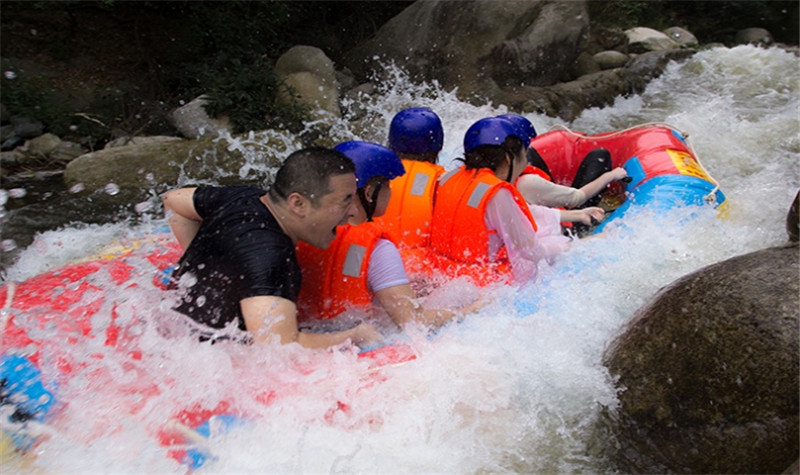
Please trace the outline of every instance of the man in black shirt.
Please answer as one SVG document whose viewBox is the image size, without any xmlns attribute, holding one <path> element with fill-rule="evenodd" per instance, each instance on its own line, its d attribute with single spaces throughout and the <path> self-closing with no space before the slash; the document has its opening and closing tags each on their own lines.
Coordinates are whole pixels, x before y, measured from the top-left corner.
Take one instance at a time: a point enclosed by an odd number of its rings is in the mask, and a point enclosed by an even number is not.
<svg viewBox="0 0 800 475">
<path fill-rule="evenodd" d="M 295 245 L 299 240 L 324 249 L 335 239 L 335 227 L 344 223 L 355 213 L 354 198 L 356 191 L 355 169 L 350 159 L 334 150 L 310 147 L 291 154 L 276 175 L 275 182 L 268 192 L 254 187 L 208 187 L 175 189 L 162 197 L 171 229 L 185 251 L 174 276 L 183 299 L 175 309 L 211 329 L 222 329 L 235 322 L 239 329 L 250 332 L 255 341 L 267 341 L 275 336 L 283 343 L 297 342 L 306 347 L 325 347 L 339 344 L 349 339 L 360 345 L 380 340 L 380 335 L 371 324 L 365 323 L 345 331 L 320 334 L 300 332 L 297 325 L 296 302 L 301 276 L 295 256 Z"/>
</svg>

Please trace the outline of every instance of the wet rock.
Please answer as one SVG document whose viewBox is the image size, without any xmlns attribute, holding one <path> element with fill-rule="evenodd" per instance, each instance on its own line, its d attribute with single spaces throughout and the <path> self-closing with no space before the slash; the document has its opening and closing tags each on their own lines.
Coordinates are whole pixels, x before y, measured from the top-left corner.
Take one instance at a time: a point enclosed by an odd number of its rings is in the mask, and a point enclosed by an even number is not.
<svg viewBox="0 0 800 475">
<path fill-rule="evenodd" d="M 22 164 L 25 160 L 25 156 L 21 151 L 14 149 L 16 150 L 0 151 L 0 168 L 4 169 L 15 168 Z"/>
<path fill-rule="evenodd" d="M 605 70 L 617 68 L 625 66 L 630 59 L 628 55 L 618 51 L 611 50 L 596 53 L 593 57 L 595 61 L 601 70 Z"/>
<path fill-rule="evenodd" d="M 680 46 L 683 47 L 696 47 L 699 43 L 695 35 L 688 31 L 680 27 L 674 26 L 676 27 L 670 27 L 662 32 L 666 35 Z"/>
<path fill-rule="evenodd" d="M 50 154 L 49 157 L 51 162 L 68 162 L 87 152 L 80 144 L 74 142 L 62 140 Z"/>
<path fill-rule="evenodd" d="M 10 138 L 14 136 L 14 129 L 13 125 L 8 124 L 0 126 L 0 143 L 4 142 Z"/>
<path fill-rule="evenodd" d="M 43 159 L 48 158 L 53 151 L 57 148 L 61 141 L 59 137 L 51 133 L 45 133 L 26 142 L 23 152 L 30 155 Z"/>
<path fill-rule="evenodd" d="M 644 27 L 637 27 L 625 31 L 628 38 L 628 48 L 631 53 L 642 53 L 656 51 L 670 50 L 679 48 L 678 43 L 665 34 L 656 30 Z"/>
<path fill-rule="evenodd" d="M 617 68 L 586 75 L 576 80 L 558 84 L 550 87 L 541 87 L 537 88 L 521 86 L 496 91 L 492 94 L 496 102 L 508 105 L 513 110 L 541 113 L 568 121 L 574 120 L 584 110 L 591 107 L 600 107 L 612 103 L 617 96 L 641 92 L 651 78 L 659 76 L 670 61 L 684 59 L 696 52 L 689 49 L 672 50 L 652 52 L 636 56 L 627 63 L 625 68 Z"/>
<path fill-rule="evenodd" d="M 83 155 L 73 160 L 65 168 L 64 179 L 68 187 L 82 183 L 86 191 L 92 191 L 113 182 L 121 189 L 132 188 L 174 187 L 178 182 L 179 177 L 185 181 L 214 179 L 224 183 L 226 177 L 232 177 L 240 184 L 243 180 L 242 171 L 247 163 L 263 168 L 279 165 L 280 159 L 271 154 L 285 150 L 287 143 L 269 141 L 267 137 L 256 135 L 252 141 L 235 146 L 227 141 L 208 138 L 192 140 L 166 136 L 134 137 L 121 144 Z"/>
<path fill-rule="evenodd" d="M 276 62 L 275 67 L 275 71 L 283 75 L 288 75 L 301 72 L 308 72 L 320 77 L 325 82 L 331 84 L 336 83 L 336 74 L 333 62 L 321 49 L 311 46 L 298 45 L 291 48 L 284 53 Z"/>
<path fill-rule="evenodd" d="M 217 137 L 221 132 L 230 128 L 229 120 L 227 117 L 213 118 L 209 116 L 204 107 L 208 100 L 208 96 L 202 95 L 188 103 L 171 111 L 167 117 L 170 124 L 178 130 L 184 137 L 192 139 L 198 139 L 204 137 Z"/>
<path fill-rule="evenodd" d="M 640 310 L 623 333 L 609 349 L 604 360 L 612 375 L 618 377 L 620 408 L 608 417 L 619 447 L 615 456 L 620 471 L 640 473 L 671 472 L 711 473 L 780 473 L 798 458 L 799 417 L 798 389 L 800 369 L 798 361 L 798 321 L 800 317 L 800 286 L 797 243 L 742 255 L 707 267 L 680 279 L 664 289 L 646 306 Z"/>
<path fill-rule="evenodd" d="M 343 103 L 343 107 L 349 120 L 357 120 L 365 116 L 367 112 L 367 108 L 364 103 L 363 99 L 365 96 L 369 96 L 375 93 L 375 85 L 368 82 L 352 88 L 345 93 Z"/>
<path fill-rule="evenodd" d="M 736 44 L 752 44 L 764 46 L 771 46 L 774 42 L 773 38 L 770 32 L 762 28 L 747 28 L 737 32 L 735 39 Z"/>
<path fill-rule="evenodd" d="M 336 71 L 336 79 L 339 85 L 341 91 L 348 91 L 358 86 L 358 83 L 353 74 L 348 68 L 343 68 L 342 70 Z"/>
<path fill-rule="evenodd" d="M 321 49 L 309 46 L 296 46 L 291 48 L 276 61 L 275 69 L 289 89 L 283 88 L 278 97 L 279 101 L 286 104 L 296 101 L 311 107 L 312 113 L 319 110 L 332 114 L 336 117 L 340 117 L 338 84 L 333 62 Z"/>
<path fill-rule="evenodd" d="M 591 54 L 595 54 L 602 51 L 613 50 L 618 51 L 623 53 L 627 53 L 627 45 L 628 39 L 624 31 L 616 27 L 608 27 L 597 24 L 592 26 L 589 40 L 585 50 Z"/>
<path fill-rule="evenodd" d="M 2 145 L 0 145 L 0 150 L 5 151 L 13 150 L 17 147 L 21 146 L 25 143 L 25 139 L 17 135 L 13 135 L 2 142 Z"/>
<path fill-rule="evenodd" d="M 641 54 L 635 57 L 626 65 L 625 72 L 626 81 L 633 92 L 641 92 L 648 82 L 654 78 L 659 76 L 665 69 L 669 62 L 683 60 L 695 54 L 697 50 L 684 48 L 682 49 L 677 49 L 657 51 Z"/>
<path fill-rule="evenodd" d="M 576 77 L 580 77 L 589 74 L 601 71 L 602 69 L 593 56 L 583 51 L 577 58 L 572 68 L 572 72 Z"/>
<path fill-rule="evenodd" d="M 10 123 L 14 126 L 15 135 L 24 138 L 32 138 L 41 135 L 44 131 L 44 125 L 39 121 L 29 117 L 15 116 L 10 119 Z"/>
<path fill-rule="evenodd" d="M 507 1 L 480 0 L 458 3 L 458 9 L 450 2 L 415 2 L 380 28 L 374 37 L 346 54 L 343 62 L 359 77 L 366 77 L 371 70 L 381 71 L 380 63 L 393 62 L 416 80 L 436 80 L 447 89 L 458 88 L 459 97 L 488 96 L 485 91 L 522 82 L 529 86 L 546 86 L 560 81 L 568 72 L 585 43 L 589 25 L 585 2 Z"/>
</svg>

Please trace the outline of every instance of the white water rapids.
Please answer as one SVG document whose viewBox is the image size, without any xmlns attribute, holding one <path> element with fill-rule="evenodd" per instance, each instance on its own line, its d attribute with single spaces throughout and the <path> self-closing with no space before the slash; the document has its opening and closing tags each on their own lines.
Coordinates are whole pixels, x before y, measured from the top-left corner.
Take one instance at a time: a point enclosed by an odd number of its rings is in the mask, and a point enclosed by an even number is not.
<svg viewBox="0 0 800 475">
<path fill-rule="evenodd" d="M 158 442 L 155 433 L 180 409 L 196 403 L 210 408 L 225 400 L 250 415 L 246 424 L 207 442 L 213 457 L 200 472 L 390 472 L 394 473 L 613 472 L 594 429 L 602 408 L 615 409 L 617 388 L 602 362 L 603 351 L 642 305 L 666 284 L 701 267 L 735 256 L 786 242 L 785 218 L 800 183 L 800 59 L 784 50 L 743 47 L 708 49 L 681 63 L 674 63 L 640 95 L 619 99 L 610 107 L 588 110 L 567 127 L 589 134 L 621 129 L 648 122 L 666 122 L 686 133 L 700 160 L 728 198 L 728 217 L 720 220 L 715 209 L 682 208 L 667 214 L 635 213 L 625 219 L 626 229 L 610 226 L 602 237 L 578 241 L 550 267 L 541 268 L 539 282 L 519 288 L 494 289 L 485 308 L 430 338 L 413 331 L 404 339 L 418 354 L 417 360 L 380 370 L 383 377 L 368 376 L 367 364 L 350 352 L 315 352 L 292 347 L 255 347 L 200 344 L 189 338 L 166 339 L 150 325 L 141 325 L 139 341 L 144 357 L 131 363 L 93 339 L 68 349 L 89 362 L 55 392 L 60 404 L 40 432 L 48 435 L 31 452 L 26 468 L 51 473 L 185 472 Z M 405 107 L 426 106 L 438 112 L 445 126 L 444 166 L 453 168 L 465 129 L 478 118 L 508 112 L 504 105 L 471 106 L 436 85 L 412 85 L 399 73 L 378 99 L 363 105 L 374 117 L 375 136 L 357 136 L 344 120 L 334 129 L 335 139 L 382 140 L 395 113 Z M 146 212 L 142 224 L 74 225 L 40 234 L 8 270 L 7 279 L 21 281 L 45 270 L 90 255 L 116 240 L 127 241 L 164 224 L 162 216 Z M 109 290 L 123 319 L 130 314 L 156 318 L 169 312 L 169 299 L 149 284 L 153 276 L 142 271 L 138 287 L 114 288 L 110 277 L 94 283 Z M 267 406 L 256 399 L 269 387 L 291 388 Z M 561 122 L 556 118 L 527 114 L 540 133 Z M 457 302 L 459 290 L 431 296 L 440 307 Z M 156 387 L 155 395 L 143 397 L 123 387 Z M 101 329 L 111 310 L 105 307 L 93 318 Z M 85 358 L 90 353 L 104 354 L 102 360 Z"/>
</svg>

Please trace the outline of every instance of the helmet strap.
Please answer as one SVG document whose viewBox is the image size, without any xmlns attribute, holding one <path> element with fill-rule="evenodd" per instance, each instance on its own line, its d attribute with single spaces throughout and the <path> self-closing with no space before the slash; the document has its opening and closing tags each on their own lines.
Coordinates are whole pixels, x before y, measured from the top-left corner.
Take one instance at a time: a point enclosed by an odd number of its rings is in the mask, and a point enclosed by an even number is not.
<svg viewBox="0 0 800 475">
<path fill-rule="evenodd" d="M 377 198 L 383 184 L 383 181 L 378 181 L 375 185 L 372 193 L 369 199 L 366 195 L 366 186 L 361 188 L 357 189 L 358 196 L 367 216 L 367 221 L 372 221 L 373 216 L 377 205 Z"/>
<path fill-rule="evenodd" d="M 512 154 L 511 157 L 509 161 L 509 168 L 507 177 L 505 181 L 509 183 L 511 182 L 511 178 L 513 174 L 514 168 L 514 157 Z M 510 155 L 507 152 L 507 156 Z"/>
</svg>

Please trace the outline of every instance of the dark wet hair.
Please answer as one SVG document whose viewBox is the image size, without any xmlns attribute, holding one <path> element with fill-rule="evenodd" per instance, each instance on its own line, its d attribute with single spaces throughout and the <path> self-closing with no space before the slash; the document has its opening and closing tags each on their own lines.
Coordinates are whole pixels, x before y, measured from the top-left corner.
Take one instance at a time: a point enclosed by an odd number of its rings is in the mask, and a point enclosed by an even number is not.
<svg viewBox="0 0 800 475">
<path fill-rule="evenodd" d="M 488 168 L 494 171 L 505 161 L 507 155 L 515 157 L 521 153 L 524 147 L 523 141 L 514 135 L 509 135 L 501 145 L 480 145 L 465 153 L 465 157 L 461 160 L 465 165 L 467 169 L 471 169 Z"/>
<path fill-rule="evenodd" d="M 322 197 L 331 191 L 329 181 L 331 177 L 355 172 L 355 166 L 349 158 L 336 150 L 320 147 L 312 147 L 299 150 L 289 155 L 277 173 L 274 182 L 269 191 L 270 198 L 276 201 L 285 199 L 291 194 L 296 192 L 309 198 L 314 206 Z"/>
<path fill-rule="evenodd" d="M 367 221 L 372 221 L 377 204 L 377 200 L 381 189 L 389 183 L 389 179 L 382 175 L 373 175 L 364 186 L 357 189 L 357 195 L 365 211 L 367 217 Z M 367 198 L 366 190 L 369 185 L 373 185 L 373 191 L 371 196 Z"/>
</svg>

